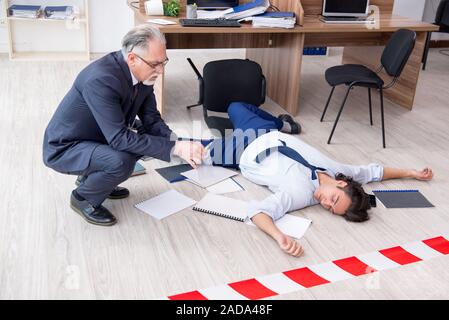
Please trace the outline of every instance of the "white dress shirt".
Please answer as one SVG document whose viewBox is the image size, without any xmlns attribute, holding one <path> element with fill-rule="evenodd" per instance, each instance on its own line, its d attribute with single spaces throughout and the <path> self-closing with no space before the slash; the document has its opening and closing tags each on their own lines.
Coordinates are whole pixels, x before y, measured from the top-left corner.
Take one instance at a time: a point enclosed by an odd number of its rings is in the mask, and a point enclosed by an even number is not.
<svg viewBox="0 0 449 320">
<path fill-rule="evenodd" d="M 132 79 L 133 86 L 137 85 L 139 81 L 137 79 L 134 75 L 130 69 L 130 72 Z M 127 56 L 124 52 L 123 49 L 121 52 L 123 57 L 126 62 L 127 60 Z"/>
<path fill-rule="evenodd" d="M 356 181 L 362 184 L 382 180 L 383 174 L 383 167 L 374 163 L 363 166 L 357 166 L 338 163 L 298 138 L 278 131 L 274 131 L 261 136 L 251 143 L 242 154 L 240 161 L 240 168 L 244 177 L 257 184 L 267 186 L 274 194 L 262 201 L 250 201 L 248 214 L 250 218 L 261 212 L 268 214 L 273 220 L 277 220 L 289 212 L 320 203 L 312 196 L 319 185 L 319 179 L 311 180 L 311 170 L 307 167 L 278 152 L 273 152 L 258 164 L 255 160 L 257 155 L 268 148 L 282 145 L 281 140 L 285 142 L 287 146 L 295 150 L 312 165 L 326 169 L 326 173 L 333 178 L 338 172 L 351 177 Z"/>
</svg>

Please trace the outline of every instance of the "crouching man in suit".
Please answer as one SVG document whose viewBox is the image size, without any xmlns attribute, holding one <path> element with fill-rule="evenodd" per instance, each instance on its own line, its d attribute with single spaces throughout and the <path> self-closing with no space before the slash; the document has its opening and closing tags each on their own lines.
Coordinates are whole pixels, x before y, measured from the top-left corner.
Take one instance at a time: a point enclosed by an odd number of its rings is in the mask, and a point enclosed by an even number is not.
<svg viewBox="0 0 449 320">
<path fill-rule="evenodd" d="M 76 182 L 78 187 L 72 191 L 70 202 L 71 208 L 89 222 L 97 225 L 108 226 L 115 224 L 117 220 L 111 212 L 102 205 L 106 198 L 119 199 L 129 196 L 129 190 L 117 186 L 129 178 L 138 159 L 142 156 L 149 156 L 170 162 L 172 155 L 181 157 L 194 167 L 201 162 L 205 150 L 199 142 L 178 141 L 175 135 L 162 119 L 156 107 L 156 101 L 152 86 L 168 61 L 165 38 L 159 30 L 147 25 L 141 25 L 130 30 L 123 39 L 121 51 L 111 53 L 87 66 L 77 77 L 72 87 L 63 99 L 49 123 L 45 132 L 43 146 L 43 158 L 45 165 L 61 173 L 78 175 Z M 137 134 L 132 128 L 138 114 L 143 126 Z"/>
</svg>

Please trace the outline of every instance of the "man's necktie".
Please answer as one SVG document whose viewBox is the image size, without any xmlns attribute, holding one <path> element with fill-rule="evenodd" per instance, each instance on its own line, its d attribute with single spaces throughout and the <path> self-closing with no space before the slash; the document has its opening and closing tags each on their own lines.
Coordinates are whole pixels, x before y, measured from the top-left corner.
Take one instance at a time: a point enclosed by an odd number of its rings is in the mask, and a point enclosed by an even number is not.
<svg viewBox="0 0 449 320">
<path fill-rule="evenodd" d="M 137 84 L 133 86 L 133 90 L 131 102 L 131 111 L 129 115 L 128 125 L 130 128 L 134 127 L 135 119 L 135 114 L 138 112 L 134 109 L 136 108 L 134 105 L 142 82 L 138 82 Z"/>
<path fill-rule="evenodd" d="M 285 142 L 281 140 L 278 140 L 284 145 L 268 148 L 257 155 L 255 161 L 259 163 L 273 152 L 276 151 L 303 165 L 311 170 L 311 176 L 312 180 L 317 180 L 316 170 L 320 170 L 325 171 L 326 169 L 312 165 L 306 160 L 295 150 L 287 146 Z"/>
<path fill-rule="evenodd" d="M 141 83 L 142 82 L 138 82 L 137 84 L 133 86 L 133 91 L 132 102 L 134 103 L 137 97 L 138 93 Z"/>
</svg>

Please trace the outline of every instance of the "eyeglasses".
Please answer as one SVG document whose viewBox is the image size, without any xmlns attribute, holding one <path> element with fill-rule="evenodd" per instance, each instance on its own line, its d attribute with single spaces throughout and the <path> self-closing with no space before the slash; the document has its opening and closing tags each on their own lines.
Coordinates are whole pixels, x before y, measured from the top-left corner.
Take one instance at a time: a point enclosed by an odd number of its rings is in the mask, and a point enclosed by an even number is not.
<svg viewBox="0 0 449 320">
<path fill-rule="evenodd" d="M 169 59 L 167 57 L 164 61 L 160 62 L 149 62 L 144 59 L 137 54 L 133 52 L 137 57 L 150 67 L 154 69 L 155 69 L 160 66 L 163 67 L 169 62 Z"/>
</svg>

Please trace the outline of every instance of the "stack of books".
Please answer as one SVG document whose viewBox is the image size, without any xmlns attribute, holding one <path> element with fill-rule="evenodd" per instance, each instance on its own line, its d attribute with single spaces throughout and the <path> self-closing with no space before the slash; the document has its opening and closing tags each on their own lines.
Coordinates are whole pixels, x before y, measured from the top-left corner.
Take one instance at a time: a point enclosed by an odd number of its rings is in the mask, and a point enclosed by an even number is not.
<svg viewBox="0 0 449 320">
<path fill-rule="evenodd" d="M 74 11 L 72 6 L 49 6 L 45 7 L 44 12 L 45 18 L 49 19 L 64 20 L 69 19 L 73 19 L 74 15 Z"/>
<path fill-rule="evenodd" d="M 294 28 L 296 22 L 296 18 L 294 12 L 269 12 L 251 18 L 253 27 L 260 27 L 281 28 Z"/>
<path fill-rule="evenodd" d="M 37 18 L 40 16 L 41 12 L 41 6 L 35 5 L 13 5 L 8 8 L 8 10 L 9 16 L 23 18 Z"/>
<path fill-rule="evenodd" d="M 222 11 L 222 16 L 227 19 L 239 20 L 261 14 L 267 11 L 270 6 L 270 0 L 254 0 L 254 1 Z"/>
</svg>

